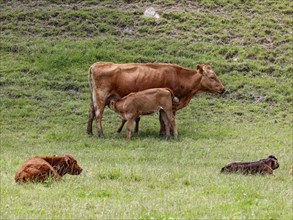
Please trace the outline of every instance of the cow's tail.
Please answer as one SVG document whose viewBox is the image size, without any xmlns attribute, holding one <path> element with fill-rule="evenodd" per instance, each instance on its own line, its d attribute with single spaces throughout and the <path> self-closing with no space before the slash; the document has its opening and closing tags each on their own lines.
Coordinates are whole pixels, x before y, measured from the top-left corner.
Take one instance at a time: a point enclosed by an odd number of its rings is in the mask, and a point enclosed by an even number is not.
<svg viewBox="0 0 293 220">
<path fill-rule="evenodd" d="M 94 85 L 93 74 L 92 67 L 90 67 L 88 71 L 88 82 L 89 86 L 90 98 L 90 111 L 92 111 L 94 117 L 95 117 L 94 104 L 94 95 L 93 93 L 94 89 Z"/>
<path fill-rule="evenodd" d="M 92 73 L 92 67 L 90 67 L 88 71 L 88 81 L 90 96 L 90 101 L 93 102 L 93 93 L 92 95 L 93 90 L 93 86 Z"/>
<path fill-rule="evenodd" d="M 172 99 L 172 101 L 176 103 L 179 103 L 179 98 L 175 96 L 172 90 L 168 88 L 165 88 L 171 93 Z"/>
<path fill-rule="evenodd" d="M 88 80 L 90 96 L 90 100 L 88 114 L 87 132 L 90 135 L 92 135 L 92 125 L 93 121 L 96 116 L 95 114 L 94 99 L 93 88 L 94 90 L 94 82 L 93 78 L 92 67 L 90 67 L 88 71 Z"/>
</svg>

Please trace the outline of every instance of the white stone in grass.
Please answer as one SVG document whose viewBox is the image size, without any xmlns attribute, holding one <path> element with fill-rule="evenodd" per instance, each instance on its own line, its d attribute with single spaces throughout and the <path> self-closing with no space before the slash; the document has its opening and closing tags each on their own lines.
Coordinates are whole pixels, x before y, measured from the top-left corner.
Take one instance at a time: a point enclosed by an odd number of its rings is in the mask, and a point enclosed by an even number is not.
<svg viewBox="0 0 293 220">
<path fill-rule="evenodd" d="M 158 13 L 156 13 L 155 9 L 152 7 L 147 8 L 144 12 L 144 16 L 147 17 L 153 17 L 157 19 L 157 21 L 160 17 Z"/>
</svg>

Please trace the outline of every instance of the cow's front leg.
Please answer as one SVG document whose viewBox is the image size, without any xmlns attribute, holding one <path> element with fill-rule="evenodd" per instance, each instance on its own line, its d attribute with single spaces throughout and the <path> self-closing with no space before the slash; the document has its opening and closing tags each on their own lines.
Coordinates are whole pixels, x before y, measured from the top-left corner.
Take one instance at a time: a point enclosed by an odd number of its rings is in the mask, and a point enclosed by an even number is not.
<svg viewBox="0 0 293 220">
<path fill-rule="evenodd" d="M 96 120 L 98 136 L 101 138 L 105 138 L 104 137 L 102 126 L 102 117 L 104 109 L 104 106 L 103 108 L 97 109 L 95 112 L 96 116 Z"/>
<path fill-rule="evenodd" d="M 61 175 L 60 175 L 52 168 L 50 168 L 50 176 L 52 176 L 55 180 L 60 181 L 61 179 Z"/>
</svg>

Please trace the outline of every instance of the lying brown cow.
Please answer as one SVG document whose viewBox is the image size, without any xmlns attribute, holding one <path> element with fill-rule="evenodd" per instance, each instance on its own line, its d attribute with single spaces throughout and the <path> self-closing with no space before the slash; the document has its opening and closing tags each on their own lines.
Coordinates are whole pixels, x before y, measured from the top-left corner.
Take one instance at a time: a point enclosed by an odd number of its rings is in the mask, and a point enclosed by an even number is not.
<svg viewBox="0 0 293 220">
<path fill-rule="evenodd" d="M 15 176 L 15 182 L 43 182 L 50 177 L 54 178 L 56 180 L 60 180 L 62 176 L 67 173 L 73 175 L 78 175 L 82 172 L 82 168 L 78 165 L 76 160 L 72 156 L 68 155 L 62 156 L 36 156 L 25 161 L 17 172 Z"/>
<path fill-rule="evenodd" d="M 109 106 L 113 110 L 117 112 L 123 119 L 122 123 L 117 131 L 121 130 L 125 122 L 128 121 L 127 126 L 127 134 L 126 139 L 130 139 L 132 126 L 134 121 L 142 115 L 146 115 L 151 114 L 155 112 L 160 111 L 165 125 L 166 131 L 166 139 L 170 138 L 170 127 L 172 128 L 175 140 L 177 137 L 177 131 L 175 123 L 175 118 L 172 109 L 172 103 L 180 101 L 173 95 L 171 90 L 167 88 L 155 88 L 136 92 L 138 93 L 131 93 L 121 99 L 117 100 L 111 100 Z"/>
<path fill-rule="evenodd" d="M 260 161 L 252 162 L 233 162 L 228 164 L 224 167 L 221 169 L 221 173 L 240 173 L 245 175 L 252 174 L 252 175 L 257 174 L 263 174 L 261 175 L 269 174 L 273 174 L 273 170 L 277 169 L 280 166 L 276 157 L 272 155 L 271 154 L 268 158 L 259 160 Z"/>
<path fill-rule="evenodd" d="M 102 117 L 105 107 L 112 98 L 117 99 L 121 98 L 132 92 L 136 92 L 152 88 L 168 88 L 172 90 L 175 96 L 179 98 L 179 102 L 173 105 L 173 110 L 174 114 L 178 110 L 188 105 L 193 96 L 199 92 L 223 93 L 225 90 L 222 84 L 213 71 L 210 66 L 204 65 L 197 65 L 196 69 L 187 69 L 176 65 L 170 64 L 117 64 L 104 62 L 98 63 L 92 65 L 89 69 L 89 75 L 90 101 L 89 113 L 87 129 L 87 134 L 92 134 L 92 123 L 95 117 L 98 130 L 99 137 L 104 137 L 102 126 Z M 160 117 L 161 128 L 159 132 L 164 133 L 164 128 L 162 118 Z"/>
</svg>

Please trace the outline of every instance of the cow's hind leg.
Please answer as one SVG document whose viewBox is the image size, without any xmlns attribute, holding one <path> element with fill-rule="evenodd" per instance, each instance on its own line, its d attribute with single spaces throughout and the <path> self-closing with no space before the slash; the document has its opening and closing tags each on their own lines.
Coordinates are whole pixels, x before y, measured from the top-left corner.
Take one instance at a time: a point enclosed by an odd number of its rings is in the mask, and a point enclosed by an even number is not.
<svg viewBox="0 0 293 220">
<path fill-rule="evenodd" d="M 98 136 L 101 138 L 105 137 L 104 136 L 102 126 L 102 118 L 104 110 L 106 99 L 107 101 L 107 97 L 99 94 L 100 93 L 93 93 L 93 103 L 95 111 L 95 115 L 97 127 Z"/>
<path fill-rule="evenodd" d="M 101 107 L 100 105 L 100 108 L 96 108 L 95 112 L 96 118 L 96 122 L 98 131 L 96 132 L 98 132 L 98 136 L 101 138 L 105 137 L 104 136 L 102 126 L 102 117 L 104 109 L 104 106 Z"/>
<path fill-rule="evenodd" d="M 87 129 L 87 133 L 88 135 L 92 135 L 93 134 L 92 129 L 92 125 L 95 115 L 95 111 L 93 102 L 91 99 L 88 113 L 88 120 Z"/>
</svg>

